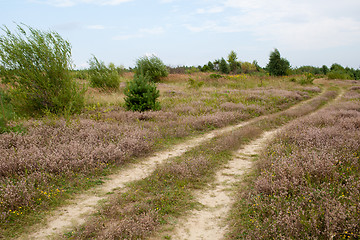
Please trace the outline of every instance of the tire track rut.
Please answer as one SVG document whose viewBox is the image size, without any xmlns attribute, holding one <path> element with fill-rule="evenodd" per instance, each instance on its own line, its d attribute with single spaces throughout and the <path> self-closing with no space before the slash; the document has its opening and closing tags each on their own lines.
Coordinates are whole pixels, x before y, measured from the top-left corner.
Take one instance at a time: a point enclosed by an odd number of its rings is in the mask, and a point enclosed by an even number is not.
<svg viewBox="0 0 360 240">
<path fill-rule="evenodd" d="M 262 136 L 258 138 L 236 151 L 232 160 L 221 170 L 217 172 L 215 180 L 209 189 L 203 190 L 199 190 L 194 193 L 196 201 L 204 206 L 198 210 L 192 210 L 186 217 L 179 220 L 172 232 L 167 234 L 173 239 L 180 240 L 216 240 L 223 239 L 227 231 L 226 219 L 233 203 L 233 192 L 234 184 L 240 182 L 244 176 L 251 167 L 257 155 L 266 147 L 267 143 L 273 139 L 287 124 L 270 131 L 263 132 Z M 341 89 L 340 93 L 335 99 L 331 101 L 332 104 L 340 99 L 345 92 Z M 292 111 L 300 106 L 298 105 L 284 111 Z M 304 116 L 310 116 L 316 113 L 318 110 Z M 158 236 L 151 240 L 159 239 Z"/>
</svg>

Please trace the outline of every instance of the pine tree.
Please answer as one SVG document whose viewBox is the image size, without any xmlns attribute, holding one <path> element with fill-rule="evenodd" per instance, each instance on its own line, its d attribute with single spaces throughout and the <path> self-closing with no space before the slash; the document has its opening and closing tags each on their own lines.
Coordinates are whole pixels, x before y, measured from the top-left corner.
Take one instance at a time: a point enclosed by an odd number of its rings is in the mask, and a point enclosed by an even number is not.
<svg viewBox="0 0 360 240">
<path fill-rule="evenodd" d="M 221 73 L 228 74 L 230 73 L 230 69 L 228 64 L 224 58 L 223 57 L 220 61 L 219 65 L 219 69 Z"/>
<path fill-rule="evenodd" d="M 146 77 L 142 75 L 135 75 L 133 80 L 129 82 L 124 90 L 125 98 L 125 105 L 127 110 L 138 111 L 142 112 L 149 110 L 160 110 L 160 103 L 156 101 L 160 95 L 158 89 L 157 91 L 156 85 L 152 82 Z"/>
</svg>

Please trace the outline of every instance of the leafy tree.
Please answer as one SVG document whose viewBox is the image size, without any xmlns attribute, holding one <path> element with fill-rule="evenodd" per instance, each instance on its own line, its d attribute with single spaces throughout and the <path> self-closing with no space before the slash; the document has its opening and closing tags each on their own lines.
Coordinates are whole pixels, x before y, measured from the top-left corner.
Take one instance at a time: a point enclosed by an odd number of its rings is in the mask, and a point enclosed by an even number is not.
<svg viewBox="0 0 360 240">
<path fill-rule="evenodd" d="M 149 110 L 160 110 L 160 105 L 157 99 L 160 95 L 158 89 L 157 91 L 156 85 L 152 82 L 146 77 L 142 75 L 135 75 L 133 80 L 127 83 L 127 85 L 124 90 L 125 98 L 125 105 L 127 110 L 138 111 L 142 112 Z"/>
<path fill-rule="evenodd" d="M 344 67 L 337 63 L 335 63 L 331 65 L 330 70 L 333 71 L 343 71 L 344 69 Z"/>
<path fill-rule="evenodd" d="M 99 61 L 94 55 L 93 58 L 88 61 L 89 65 L 90 65 L 89 70 L 90 82 L 91 86 L 96 88 L 100 88 L 104 90 L 115 90 L 119 88 L 120 82 L 119 73 L 117 69 L 113 63 L 110 63 L 108 68 L 103 61 Z"/>
<path fill-rule="evenodd" d="M 236 52 L 232 50 L 229 54 L 228 56 L 228 60 L 229 64 L 233 63 L 237 61 L 237 56 Z"/>
<path fill-rule="evenodd" d="M 71 113 L 80 111 L 84 105 L 84 98 L 85 88 L 80 88 L 78 84 L 73 80 L 71 73 L 71 44 L 62 38 L 58 33 L 51 31 L 46 31 L 37 30 L 26 25 L 17 25 L 18 33 L 12 33 L 5 25 L 2 29 L 5 33 L 0 39 L 0 74 L 4 77 L 3 81 L 9 83 L 11 87 L 9 91 L 11 102 L 17 112 L 32 114 L 48 112 L 57 113 Z"/>
<path fill-rule="evenodd" d="M 222 58 L 219 63 L 219 69 L 221 73 L 228 74 L 230 73 L 230 69 L 228 64 L 224 58 Z"/>
<path fill-rule="evenodd" d="M 215 70 L 215 66 L 214 65 L 210 60 L 207 65 L 208 65 L 210 71 L 214 71 Z"/>
<path fill-rule="evenodd" d="M 243 73 L 247 74 L 248 73 L 256 72 L 257 70 L 256 66 L 253 64 L 249 62 L 243 62 L 241 65 L 241 69 Z"/>
<path fill-rule="evenodd" d="M 220 62 L 221 60 L 220 59 L 216 59 L 215 61 L 214 59 L 213 66 L 214 64 L 214 69 L 215 71 L 219 71 L 220 69 L 219 64 L 220 66 Z M 226 64 L 226 61 L 225 62 Z"/>
<path fill-rule="evenodd" d="M 342 66 L 339 64 L 336 63 L 332 64 L 330 68 L 330 72 L 328 72 L 327 77 L 330 79 L 354 79 L 355 77 L 353 73 L 350 69 L 346 69 Z"/>
<path fill-rule="evenodd" d="M 241 72 L 242 68 L 241 70 L 241 65 L 237 60 L 237 54 L 233 51 L 232 50 L 228 56 L 228 60 L 229 66 L 231 72 L 236 73 Z"/>
<path fill-rule="evenodd" d="M 282 76 L 287 74 L 287 72 L 290 68 L 290 64 L 288 60 L 284 58 L 282 58 L 278 49 L 274 49 L 274 50 L 275 51 L 271 52 L 268 65 L 267 64 L 267 69 L 271 75 L 278 76 Z"/>
<path fill-rule="evenodd" d="M 322 73 L 326 75 L 329 71 L 329 68 L 325 65 L 323 65 L 321 69 Z"/>
<path fill-rule="evenodd" d="M 207 64 L 205 65 L 202 67 L 201 66 L 201 71 L 204 72 L 209 72 L 210 70 L 209 66 Z"/>
<path fill-rule="evenodd" d="M 255 59 L 252 64 L 256 67 L 256 71 L 261 71 L 262 69 L 259 65 L 257 61 Z"/>
<path fill-rule="evenodd" d="M 146 56 L 139 58 L 136 62 L 135 74 L 144 76 L 149 79 L 153 82 L 159 82 L 161 77 L 165 77 L 168 76 L 168 72 L 167 68 L 160 58 L 159 58 L 154 55 L 150 57 Z"/>
</svg>

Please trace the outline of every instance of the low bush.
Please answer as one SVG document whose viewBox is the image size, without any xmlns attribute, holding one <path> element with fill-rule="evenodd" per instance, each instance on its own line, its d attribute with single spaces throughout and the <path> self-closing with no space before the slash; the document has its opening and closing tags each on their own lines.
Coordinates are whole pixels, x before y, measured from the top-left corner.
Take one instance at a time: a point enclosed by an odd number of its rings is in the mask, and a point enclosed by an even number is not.
<svg viewBox="0 0 360 240">
<path fill-rule="evenodd" d="M 89 77 L 87 70 L 78 70 L 73 73 L 74 77 L 78 79 L 87 80 Z"/>
<path fill-rule="evenodd" d="M 192 78 L 189 78 L 188 82 L 188 86 L 191 88 L 197 89 L 201 88 L 204 84 L 204 82 L 202 81 L 196 81 Z"/>
<path fill-rule="evenodd" d="M 340 79 L 342 80 L 351 79 L 351 76 L 348 74 L 344 72 L 338 71 L 332 71 L 327 74 L 328 79 Z"/>
<path fill-rule="evenodd" d="M 94 55 L 93 58 L 89 60 L 89 66 L 90 64 L 89 71 L 90 83 L 92 87 L 97 88 L 99 88 L 105 90 L 114 90 L 118 89 L 120 85 L 120 81 L 119 74 L 117 70 L 113 64 L 109 65 L 109 67 L 107 67 L 103 61 L 99 61 Z"/>
<path fill-rule="evenodd" d="M 149 81 L 149 79 L 141 75 L 135 75 L 133 80 L 129 82 L 124 90 L 125 98 L 125 105 L 127 110 L 138 111 L 142 112 L 149 110 L 160 110 L 160 103 L 156 101 L 160 95 L 157 89 L 155 84 Z"/>
<path fill-rule="evenodd" d="M 309 73 L 305 73 L 305 76 L 299 79 L 298 81 L 301 85 L 312 84 L 313 84 L 314 79 L 315 79 L 313 75 L 314 74 Z"/>
<path fill-rule="evenodd" d="M 161 77 L 165 77 L 168 76 L 168 72 L 167 68 L 164 64 L 161 59 L 153 55 L 151 57 L 145 56 L 137 60 L 136 63 L 135 73 L 140 76 L 140 75 L 145 77 L 149 79 L 150 81 L 155 82 L 159 82 L 161 78 Z"/>
<path fill-rule="evenodd" d="M 222 75 L 218 74 L 211 74 L 208 76 L 212 79 L 218 79 L 224 77 Z"/>
<path fill-rule="evenodd" d="M 9 96 L 0 88 L 0 134 L 7 132 L 16 131 L 20 131 L 22 127 L 18 126 L 9 126 L 8 122 L 14 119 L 15 117 L 15 113 L 13 108 L 10 102 Z"/>
</svg>

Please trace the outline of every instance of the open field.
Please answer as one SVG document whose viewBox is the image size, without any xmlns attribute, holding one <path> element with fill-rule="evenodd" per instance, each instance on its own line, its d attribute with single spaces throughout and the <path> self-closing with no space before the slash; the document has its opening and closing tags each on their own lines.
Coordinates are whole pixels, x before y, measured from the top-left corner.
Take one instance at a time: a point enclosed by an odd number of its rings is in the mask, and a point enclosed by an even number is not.
<svg viewBox="0 0 360 240">
<path fill-rule="evenodd" d="M 231 225 L 233 226 L 229 239 L 270 239 L 274 238 L 285 239 L 358 239 L 360 235 L 360 192 L 359 158 L 360 142 L 360 95 L 359 86 L 353 86 L 345 93 L 340 101 L 309 116 L 296 120 L 284 128 L 265 149 L 257 160 L 256 165 L 246 184 L 239 187 L 237 200 L 232 211 Z"/>
<path fill-rule="evenodd" d="M 126 182 L 105 192 L 109 197 L 102 197 L 103 205 L 94 216 L 84 220 L 85 224 L 67 232 L 62 238 L 132 239 L 150 237 L 171 238 L 172 225 L 176 224 L 177 217 L 189 215 L 189 210 L 200 207 L 194 195 L 194 190 L 204 188 L 215 179 L 216 172 L 234 157 L 232 153 L 270 129 L 275 129 L 289 122 L 297 137 L 306 131 L 306 121 L 317 121 L 315 115 L 295 120 L 319 109 L 336 97 L 344 89 L 343 102 L 320 111 L 318 115 L 339 110 L 341 119 L 349 115 L 345 111 L 352 111 L 353 117 L 346 126 L 354 126 L 349 133 L 358 129 L 359 82 L 334 82 L 320 81 L 318 85 L 300 85 L 286 78 L 256 77 L 245 75 L 216 79 L 209 78 L 207 74 L 198 73 L 193 75 L 170 75 L 159 83 L 161 110 L 154 112 L 126 112 L 123 107 L 123 96 L 124 81 L 131 79 L 131 75 L 125 75 L 119 91 L 110 93 L 102 92 L 90 88 L 87 93 L 87 108 L 82 114 L 64 119 L 49 115 L 41 119 L 22 120 L 27 130 L 25 134 L 5 133 L 0 136 L 0 202 L 1 237 L 12 238 L 19 235 L 28 236 L 32 225 L 39 222 L 45 223 L 56 207 L 68 205 L 66 199 L 75 199 L 78 194 L 85 191 L 88 195 L 96 187 L 106 186 L 108 177 L 120 174 L 132 164 L 140 164 L 149 156 L 161 150 L 171 149 L 173 145 L 220 128 L 245 123 L 224 132 L 219 132 L 187 149 L 176 157 L 167 159 L 160 163 L 134 182 Z M 228 236 L 252 236 L 247 233 L 247 219 L 234 219 L 232 225 L 241 225 Z M 253 177 L 247 184 L 248 188 L 239 190 L 244 196 L 252 196 L 251 189 L 262 192 L 262 188 L 250 187 L 258 181 Z M 259 161 L 259 169 L 271 169 L 271 155 L 263 154 Z M 243 198 L 245 202 L 237 203 L 231 213 L 243 217 L 243 204 L 252 204 L 251 199 Z M 359 153 L 359 146 L 352 144 L 346 155 Z M 318 148 L 321 153 L 333 147 L 331 142 L 325 144 L 327 148 Z M 331 122 L 322 121 L 327 126 L 339 122 L 335 119 Z M 352 234 L 359 234 L 359 229 L 351 228 Z M 358 169 L 357 165 L 349 165 L 351 169 Z M 283 145 L 273 144 L 278 150 Z M 344 132 L 344 139 L 351 138 Z M 334 235 L 338 229 L 332 229 Z"/>
</svg>

